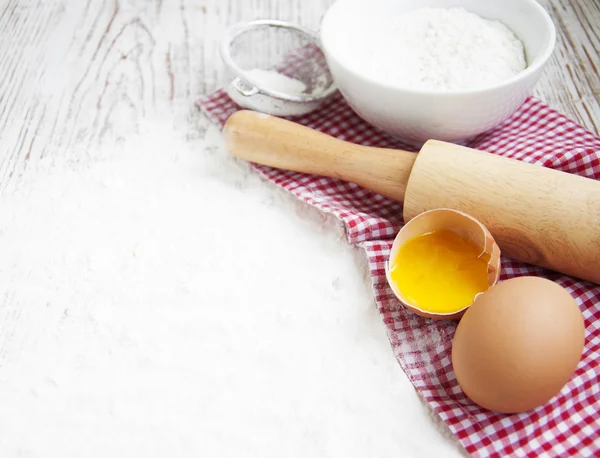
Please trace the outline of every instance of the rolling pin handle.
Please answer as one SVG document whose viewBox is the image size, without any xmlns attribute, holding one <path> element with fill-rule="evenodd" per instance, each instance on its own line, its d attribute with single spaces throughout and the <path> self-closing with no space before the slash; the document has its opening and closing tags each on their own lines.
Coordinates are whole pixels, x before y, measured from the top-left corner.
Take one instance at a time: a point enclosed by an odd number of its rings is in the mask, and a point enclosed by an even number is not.
<svg viewBox="0 0 600 458">
<path fill-rule="evenodd" d="M 362 146 L 340 140 L 296 123 L 272 116 L 248 110 L 242 110 L 233 114 L 227 121 L 223 130 L 226 147 L 234 156 L 259 164 L 282 169 L 331 177 L 354 183 L 398 201 L 403 202 L 409 176 L 416 157 L 415 153 L 398 150 Z"/>
</svg>

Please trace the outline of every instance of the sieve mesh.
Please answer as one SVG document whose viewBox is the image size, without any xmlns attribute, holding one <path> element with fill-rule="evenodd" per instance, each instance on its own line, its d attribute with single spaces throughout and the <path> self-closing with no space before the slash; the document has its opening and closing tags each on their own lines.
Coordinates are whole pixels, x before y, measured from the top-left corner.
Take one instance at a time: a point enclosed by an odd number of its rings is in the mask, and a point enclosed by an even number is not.
<svg viewBox="0 0 600 458">
<path fill-rule="evenodd" d="M 325 57 L 314 37 L 296 28 L 269 24 L 258 24 L 242 31 L 231 40 L 229 46 L 229 53 L 233 61 L 243 72 L 256 69 L 276 71 L 289 77 L 301 81 L 306 86 L 305 95 L 316 95 L 326 90 L 332 86 L 333 80 L 326 63 Z"/>
</svg>

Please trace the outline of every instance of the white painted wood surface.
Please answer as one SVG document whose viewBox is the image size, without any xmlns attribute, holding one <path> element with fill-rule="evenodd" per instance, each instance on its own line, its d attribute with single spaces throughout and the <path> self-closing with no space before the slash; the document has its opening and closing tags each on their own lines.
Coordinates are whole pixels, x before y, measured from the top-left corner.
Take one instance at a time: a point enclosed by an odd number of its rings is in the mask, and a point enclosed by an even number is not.
<svg viewBox="0 0 600 458">
<path fill-rule="evenodd" d="M 189 123 L 191 135 L 199 135 L 195 123 L 201 118 L 190 101 L 223 85 L 223 67 L 218 52 L 219 39 L 226 26 L 237 21 L 265 17 L 291 20 L 316 29 L 323 13 L 332 0 L 236 0 L 158 0 L 154 1 L 92 0 L 52 0 L 41 2 L 30 0 L 3 0 L 0 22 L 0 80 L 1 102 L 0 187 L 4 188 L 17 177 L 28 161 L 49 154 L 78 154 L 78 150 L 93 147 L 103 142 L 121 139 L 136 129 L 137 122 L 155 112 L 172 111 L 174 124 Z M 591 130 L 599 132 L 600 57 L 600 5 L 594 0 L 567 1 L 545 0 L 558 28 L 558 41 L 556 51 L 536 91 L 536 95 Z"/>
<path fill-rule="evenodd" d="M 58 158 L 81 162 L 96 159 L 114 146 L 127 145 L 129 138 L 143 131 L 142 126 L 155 123 L 158 130 L 179 132 L 192 149 L 223 162 L 218 135 L 193 105 L 195 99 L 223 84 L 223 67 L 218 54 L 219 37 L 226 26 L 240 20 L 270 17 L 293 21 L 315 29 L 330 0 L 0 0 L 0 219 L 5 200 L 19 187 L 29 167 L 44 158 Z M 544 0 L 558 27 L 558 41 L 556 51 L 536 91 L 537 96 L 594 132 L 600 132 L 600 4 L 595 0 Z M 23 419 L 35 415 L 39 394 L 11 398 L 22 400 L 11 405 L 7 388 L 18 380 L 21 394 L 35 391 L 40 386 L 17 371 L 19 367 L 8 363 L 23 358 L 51 358 L 76 349 L 58 347 L 45 353 L 27 351 L 29 340 L 34 341 L 39 330 L 52 325 L 50 315 L 21 311 L 22 303 L 13 296 L 0 297 L 0 386 L 5 404 L 2 410 Z M 43 453 L 34 445 L 44 423 L 51 425 L 62 410 L 57 405 L 40 421 L 24 422 L 19 437 L 6 438 L 0 429 L 0 456 L 97 456 L 83 449 L 70 449 L 56 442 Z M 314 212 L 269 188 L 263 192 L 280 198 L 282 211 L 288 206 L 301 216 L 289 213 L 290 225 L 309 224 L 303 236 L 315 238 L 324 244 L 337 243 L 347 263 L 351 250 L 338 240 L 336 229 Z M 448 442 L 448 450 L 460 451 L 441 423 L 432 415 L 427 421 Z M 237 187 L 247 171 L 232 166 L 228 175 L 220 175 L 225 182 Z M 189 446 L 176 456 L 203 456 L 201 446 L 193 440 L 193 431 L 188 431 Z M 426 457 L 434 451 L 433 444 L 417 448 L 413 443 L 412 454 Z M 405 394 L 395 399 L 417 399 L 398 373 L 398 384 L 404 383 Z M 355 258 L 357 275 L 365 268 L 359 253 Z M 311 265 L 307 261 L 294 272 L 299 275 Z M 407 418 L 407 429 L 412 422 L 420 427 L 429 424 Z M 121 456 L 117 446 L 97 450 L 112 450 L 115 456 Z M 270 236 L 266 234 L 256 243 L 268 243 Z M 144 405 L 133 405 L 143 417 Z M 419 415 L 427 419 L 430 414 L 425 408 Z M 12 419 L 4 418 L 1 425 L 9 425 Z M 364 291 L 368 291 L 368 280 L 364 278 Z M 135 448 L 124 446 L 123 450 L 134 452 Z M 127 438 L 127 424 L 121 433 Z M 23 250 L 29 241 L 22 239 Z"/>
</svg>

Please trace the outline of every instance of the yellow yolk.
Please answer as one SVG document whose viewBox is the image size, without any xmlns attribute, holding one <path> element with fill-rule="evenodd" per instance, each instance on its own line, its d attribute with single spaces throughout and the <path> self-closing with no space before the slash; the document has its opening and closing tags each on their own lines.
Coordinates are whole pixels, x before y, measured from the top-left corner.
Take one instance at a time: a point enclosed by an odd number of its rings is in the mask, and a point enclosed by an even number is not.
<svg viewBox="0 0 600 458">
<path fill-rule="evenodd" d="M 483 250 L 472 242 L 468 241 L 449 231 L 434 231 L 408 240 L 399 250 L 396 258 L 390 262 L 390 277 L 408 303 L 423 310 L 436 313 L 451 313 L 461 310 L 472 303 L 476 295 L 488 289 L 487 264 L 490 257 L 486 255 L 479 258 Z"/>
</svg>

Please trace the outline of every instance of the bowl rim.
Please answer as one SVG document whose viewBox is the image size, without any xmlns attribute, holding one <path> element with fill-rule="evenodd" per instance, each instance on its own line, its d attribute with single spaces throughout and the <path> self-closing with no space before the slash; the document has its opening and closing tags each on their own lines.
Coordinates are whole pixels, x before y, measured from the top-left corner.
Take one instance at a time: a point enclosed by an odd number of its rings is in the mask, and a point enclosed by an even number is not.
<svg viewBox="0 0 600 458">
<path fill-rule="evenodd" d="M 333 34 L 330 30 L 329 24 L 333 21 L 332 17 L 338 9 L 342 8 L 343 4 L 352 2 L 357 0 L 336 0 L 334 4 L 330 6 L 323 16 L 320 28 L 320 39 L 322 48 L 328 59 L 334 60 L 347 71 L 368 82 L 384 88 L 413 94 L 434 96 L 445 95 L 473 95 L 508 87 L 531 76 L 542 69 L 553 54 L 556 43 L 556 28 L 549 14 L 543 6 L 535 0 L 520 0 L 529 4 L 538 12 L 550 34 L 550 40 L 539 54 L 538 60 L 512 77 L 495 84 L 476 88 L 440 89 L 426 89 L 404 86 L 377 79 L 359 72 L 345 64 L 333 53 L 327 43 L 327 38 Z M 514 32 L 519 40 L 521 38 Z"/>
<path fill-rule="evenodd" d="M 235 62 L 230 52 L 230 45 L 237 37 L 252 29 L 267 26 L 271 27 L 292 29 L 313 40 L 319 49 L 324 53 L 319 34 L 307 28 L 291 22 L 273 19 L 259 19 L 250 21 L 242 21 L 229 26 L 226 30 L 221 41 L 220 52 L 222 58 L 227 67 L 239 78 L 254 86 L 259 93 L 285 101 L 302 103 L 309 102 L 320 101 L 328 97 L 336 91 L 337 87 L 331 74 L 332 80 L 330 85 L 326 89 L 319 93 L 314 95 L 310 94 L 291 94 L 271 89 L 263 84 L 258 80 L 252 77 Z M 327 71 L 332 72 L 327 66 Z"/>
</svg>

